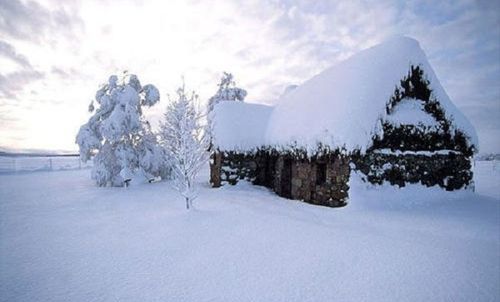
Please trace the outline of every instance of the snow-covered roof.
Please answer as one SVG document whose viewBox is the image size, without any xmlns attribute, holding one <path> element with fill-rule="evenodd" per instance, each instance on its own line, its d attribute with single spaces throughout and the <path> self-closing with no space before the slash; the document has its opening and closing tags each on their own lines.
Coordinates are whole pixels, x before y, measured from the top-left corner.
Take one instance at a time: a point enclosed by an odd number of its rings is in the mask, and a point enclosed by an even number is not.
<svg viewBox="0 0 500 302">
<path fill-rule="evenodd" d="M 384 119 L 386 121 L 393 125 L 397 127 L 403 125 L 413 125 L 422 126 L 430 128 L 438 128 L 439 124 L 436 119 L 425 111 L 423 103 L 413 98 L 404 98 L 394 107 L 394 111 Z"/>
<path fill-rule="evenodd" d="M 222 102 L 217 112 L 216 123 L 218 129 L 216 146 L 226 150 L 249 150 L 262 146 L 270 146 L 280 149 L 295 147 L 302 148 L 313 154 L 319 144 L 333 148 L 343 147 L 350 151 L 356 149 L 365 150 L 371 146 L 373 135 L 381 130 L 380 119 L 387 120 L 386 106 L 400 80 L 407 75 L 412 65 L 421 67 L 430 83 L 433 95 L 440 103 L 453 127 L 462 131 L 469 139 L 469 143 L 478 146 L 477 135 L 472 125 L 451 101 L 441 85 L 418 42 L 413 39 L 405 37 L 397 37 L 358 53 L 334 66 L 327 69 L 296 88 L 281 96 L 274 108 L 260 105 Z M 430 120 L 416 116 L 421 122 L 430 123 Z M 410 108 L 400 108 L 403 112 Z"/>
<path fill-rule="evenodd" d="M 245 151 L 252 150 L 265 145 L 265 137 L 268 121 L 273 107 L 259 104 L 248 103 L 233 101 L 222 101 L 214 106 L 213 144 L 221 150 L 234 151 Z"/>
</svg>

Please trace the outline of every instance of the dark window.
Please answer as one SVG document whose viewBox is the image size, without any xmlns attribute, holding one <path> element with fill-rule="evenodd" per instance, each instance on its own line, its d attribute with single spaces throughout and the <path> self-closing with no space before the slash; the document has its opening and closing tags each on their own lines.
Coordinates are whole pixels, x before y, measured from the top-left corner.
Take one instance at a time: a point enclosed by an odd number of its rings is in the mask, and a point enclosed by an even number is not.
<svg viewBox="0 0 500 302">
<path fill-rule="evenodd" d="M 322 163 L 323 164 L 316 164 L 316 183 L 317 185 L 321 185 L 325 183 L 326 181 L 326 164 Z"/>
</svg>

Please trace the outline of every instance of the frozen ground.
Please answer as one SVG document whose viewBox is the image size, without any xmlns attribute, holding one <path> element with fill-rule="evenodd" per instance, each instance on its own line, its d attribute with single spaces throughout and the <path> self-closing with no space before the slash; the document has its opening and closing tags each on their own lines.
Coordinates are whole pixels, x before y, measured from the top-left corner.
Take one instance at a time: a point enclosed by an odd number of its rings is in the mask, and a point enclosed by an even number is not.
<svg viewBox="0 0 500 302">
<path fill-rule="evenodd" d="M 96 188 L 89 179 L 87 170 L 9 174 L 0 175 L 0 301 L 320 301 L 499 301 L 500 294 L 500 164 L 494 169 L 492 162 L 479 162 L 476 166 L 477 192 L 449 192 L 412 186 L 401 190 L 391 187 L 368 188 L 353 176 L 350 205 L 337 209 L 314 206 L 277 197 L 266 189 L 245 184 L 211 190 L 205 183 L 206 175 L 201 175 L 201 196 L 195 203 L 196 211 L 186 212 L 182 199 L 165 183 L 138 184 L 128 188 Z"/>
</svg>

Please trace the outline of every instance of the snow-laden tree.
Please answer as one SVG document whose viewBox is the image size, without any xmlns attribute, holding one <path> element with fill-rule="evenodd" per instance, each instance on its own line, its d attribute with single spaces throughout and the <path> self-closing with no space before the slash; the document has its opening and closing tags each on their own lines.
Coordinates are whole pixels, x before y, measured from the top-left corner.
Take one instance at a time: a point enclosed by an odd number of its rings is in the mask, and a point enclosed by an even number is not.
<svg viewBox="0 0 500 302">
<path fill-rule="evenodd" d="M 137 169 L 141 168 L 152 176 L 158 176 L 162 174 L 159 167 L 166 164 L 158 164 L 159 158 L 165 159 L 158 150 L 157 141 L 152 139 L 149 128 L 143 119 L 142 110 L 144 106 L 149 107 L 159 102 L 159 91 L 154 85 L 146 85 L 142 86 L 137 77 L 132 74 L 124 73 L 120 78 L 114 75 L 109 78 L 108 83 L 103 85 L 96 93 L 95 99 L 97 106 L 92 102 L 88 110 L 94 114 L 87 123 L 81 126 L 76 138 L 76 142 L 79 146 L 81 159 L 85 162 L 94 155 L 94 164 L 91 176 L 99 186 L 121 186 L 126 185 L 131 176 Z"/>
<path fill-rule="evenodd" d="M 160 140 L 157 134 L 152 131 L 149 123 L 145 121 L 141 138 L 137 147 L 139 158 L 139 165 L 145 177 L 151 181 L 155 178 L 159 177 L 162 179 L 166 179 L 170 178 L 170 172 L 171 172 L 169 156 L 164 147 L 160 144 Z"/>
<path fill-rule="evenodd" d="M 236 84 L 233 77 L 232 73 L 223 72 L 222 77 L 218 85 L 218 89 L 216 94 L 209 99 L 208 108 L 208 112 L 212 111 L 215 105 L 221 101 L 243 101 L 247 94 L 247 91 L 241 88 L 236 87 Z"/>
<path fill-rule="evenodd" d="M 200 111 L 194 106 L 198 99 L 194 92 L 187 96 L 184 85 L 177 90 L 177 95 L 176 99 L 171 100 L 164 115 L 164 119 L 161 125 L 161 135 L 170 159 L 174 187 L 185 199 L 187 209 L 191 208 L 193 200 L 197 197 L 197 191 L 194 185 L 194 180 L 198 172 L 208 159 L 208 140 L 206 134 L 206 127 L 202 124 L 203 116 Z"/>
</svg>

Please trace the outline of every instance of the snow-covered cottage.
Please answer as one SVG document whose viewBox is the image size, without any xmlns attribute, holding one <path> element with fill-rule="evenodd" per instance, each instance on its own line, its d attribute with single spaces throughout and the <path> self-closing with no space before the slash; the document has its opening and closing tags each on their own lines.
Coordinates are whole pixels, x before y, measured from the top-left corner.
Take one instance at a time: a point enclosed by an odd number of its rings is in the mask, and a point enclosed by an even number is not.
<svg viewBox="0 0 500 302">
<path fill-rule="evenodd" d="M 216 105 L 214 111 L 214 150 L 211 163 L 211 184 L 216 187 L 225 183 L 234 184 L 240 179 L 247 179 L 256 184 L 269 187 L 281 196 L 327 206 L 343 206 L 348 196 L 350 170 L 355 169 L 365 174 L 367 181 L 378 185 L 385 181 L 402 186 L 406 184 L 419 182 L 428 186 L 438 185 L 449 190 L 460 189 L 472 183 L 471 159 L 478 145 L 475 131 L 471 124 L 450 100 L 437 78 L 418 42 L 408 37 L 397 37 L 363 51 L 328 69 L 283 95 L 274 107 L 240 102 L 222 102 Z"/>
</svg>

